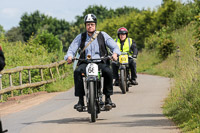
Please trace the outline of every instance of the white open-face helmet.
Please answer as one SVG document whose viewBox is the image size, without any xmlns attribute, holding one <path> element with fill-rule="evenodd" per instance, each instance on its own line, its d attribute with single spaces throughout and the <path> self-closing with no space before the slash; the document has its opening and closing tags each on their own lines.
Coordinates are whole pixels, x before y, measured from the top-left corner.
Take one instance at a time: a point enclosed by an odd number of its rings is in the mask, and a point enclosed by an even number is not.
<svg viewBox="0 0 200 133">
<path fill-rule="evenodd" d="M 84 19 L 84 20 L 85 25 L 87 23 L 97 23 L 97 19 L 95 15 L 93 14 L 87 14 Z"/>
</svg>

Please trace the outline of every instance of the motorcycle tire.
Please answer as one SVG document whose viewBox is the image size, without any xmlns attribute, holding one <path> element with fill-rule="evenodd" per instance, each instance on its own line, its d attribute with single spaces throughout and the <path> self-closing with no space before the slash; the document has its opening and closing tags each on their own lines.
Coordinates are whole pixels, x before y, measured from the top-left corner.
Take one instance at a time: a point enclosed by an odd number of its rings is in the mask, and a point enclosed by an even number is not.
<svg viewBox="0 0 200 133">
<path fill-rule="evenodd" d="M 121 69 L 120 72 L 120 88 L 123 94 L 127 93 L 126 92 L 126 87 L 127 89 L 126 84 L 127 86 L 126 78 L 126 74 L 124 69 Z"/>
<path fill-rule="evenodd" d="M 128 75 L 129 71 L 128 69 L 126 72 L 126 90 L 128 93 L 130 85 L 129 80 L 129 73 Z"/>
<path fill-rule="evenodd" d="M 89 104 L 90 108 L 89 106 L 91 117 L 91 122 L 96 122 L 97 114 L 97 110 L 95 98 L 95 86 L 93 81 L 92 81 L 90 82 L 89 83 Z"/>
</svg>

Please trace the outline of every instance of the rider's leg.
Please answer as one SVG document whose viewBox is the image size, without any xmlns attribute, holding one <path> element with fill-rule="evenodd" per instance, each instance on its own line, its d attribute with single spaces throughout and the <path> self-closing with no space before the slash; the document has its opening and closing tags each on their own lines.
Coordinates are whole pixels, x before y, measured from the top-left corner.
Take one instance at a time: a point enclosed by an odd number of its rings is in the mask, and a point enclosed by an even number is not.
<svg viewBox="0 0 200 133">
<path fill-rule="evenodd" d="M 138 85 L 138 82 L 136 81 L 137 75 L 136 67 L 136 63 L 133 59 L 129 59 L 129 67 L 131 70 L 131 83 L 134 85 Z"/>
<path fill-rule="evenodd" d="M 114 85 L 117 86 L 119 85 L 119 74 L 118 76 L 119 65 L 118 67 L 116 63 L 112 63 L 113 77 L 114 80 L 115 78 Z"/>
<path fill-rule="evenodd" d="M 84 102 L 83 98 L 85 94 L 84 89 L 83 81 L 82 77 L 82 73 L 86 73 L 86 68 L 87 64 L 82 64 L 78 66 L 78 67 L 74 72 L 74 76 L 75 92 L 75 96 L 78 96 L 79 98 L 79 100 L 77 104 L 73 106 L 75 107 L 73 108 L 81 107 L 79 108 L 83 108 L 84 104 Z"/>
<path fill-rule="evenodd" d="M 113 94 L 113 86 L 112 82 L 113 80 L 112 71 L 108 65 L 101 63 L 100 62 L 99 67 L 102 71 L 102 75 L 104 78 L 104 87 L 103 92 L 105 95 L 105 104 L 108 106 L 116 107 L 117 106 L 113 103 L 112 102 L 110 96 L 111 95 Z"/>
</svg>

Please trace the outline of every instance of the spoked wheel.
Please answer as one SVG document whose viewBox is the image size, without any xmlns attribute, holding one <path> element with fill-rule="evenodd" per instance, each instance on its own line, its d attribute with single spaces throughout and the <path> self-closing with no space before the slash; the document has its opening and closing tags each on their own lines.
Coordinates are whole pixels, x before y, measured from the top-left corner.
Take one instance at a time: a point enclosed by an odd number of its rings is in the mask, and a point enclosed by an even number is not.
<svg viewBox="0 0 200 133">
<path fill-rule="evenodd" d="M 90 82 L 89 85 L 89 107 L 91 115 L 91 122 L 96 122 L 96 118 L 99 117 L 97 115 L 97 111 L 95 97 L 95 87 L 94 82 Z"/>
<path fill-rule="evenodd" d="M 127 93 L 126 92 L 126 87 L 127 89 L 126 85 L 127 87 L 126 77 L 126 73 L 124 69 L 121 69 L 120 72 L 120 88 L 123 94 Z"/>
</svg>

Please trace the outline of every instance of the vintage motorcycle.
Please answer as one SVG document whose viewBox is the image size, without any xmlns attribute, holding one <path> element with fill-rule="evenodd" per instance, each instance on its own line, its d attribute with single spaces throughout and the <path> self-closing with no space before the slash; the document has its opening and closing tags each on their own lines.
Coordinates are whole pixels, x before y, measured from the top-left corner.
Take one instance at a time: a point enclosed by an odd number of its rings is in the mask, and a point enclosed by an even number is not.
<svg viewBox="0 0 200 133">
<path fill-rule="evenodd" d="M 127 52 L 122 52 L 120 56 L 119 55 L 119 60 L 117 64 L 118 66 L 119 64 L 119 73 L 120 71 L 119 76 L 119 85 L 122 92 L 124 94 L 129 91 L 129 87 L 131 87 L 130 77 L 129 66 L 128 58 L 132 58 L 130 57 L 129 57 Z"/>
<path fill-rule="evenodd" d="M 112 109 L 112 106 L 111 108 L 107 108 L 102 100 L 103 96 L 102 89 L 103 91 L 104 81 L 104 77 L 103 79 L 101 70 L 99 70 L 98 66 L 95 62 L 95 61 L 100 60 L 110 59 L 111 57 L 109 56 L 107 57 L 103 57 L 99 59 L 91 59 L 91 57 L 87 57 L 87 60 L 83 59 L 74 58 L 73 60 L 75 60 L 84 61 L 88 63 L 86 69 L 86 76 L 84 73 L 82 74 L 83 78 L 84 87 L 85 95 L 85 99 L 84 101 L 86 102 L 83 110 L 78 110 L 77 108 L 77 111 L 82 112 L 88 112 L 91 116 L 91 122 L 96 122 L 97 117 L 98 119 L 98 114 L 102 111 L 108 111 Z"/>
</svg>

